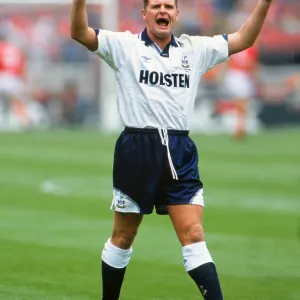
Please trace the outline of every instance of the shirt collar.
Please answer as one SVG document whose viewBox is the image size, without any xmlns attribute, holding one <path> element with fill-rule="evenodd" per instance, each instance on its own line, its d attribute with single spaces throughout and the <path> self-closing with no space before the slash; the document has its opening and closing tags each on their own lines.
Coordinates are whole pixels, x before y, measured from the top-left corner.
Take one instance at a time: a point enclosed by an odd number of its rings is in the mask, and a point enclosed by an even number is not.
<svg viewBox="0 0 300 300">
<path fill-rule="evenodd" d="M 141 40 L 144 41 L 146 46 L 149 46 L 154 44 L 154 43 L 150 38 L 147 33 L 147 28 L 145 28 L 143 32 L 141 34 Z M 170 40 L 169 44 L 175 47 L 178 47 L 178 45 L 173 34 L 171 34 L 171 42 Z"/>
</svg>

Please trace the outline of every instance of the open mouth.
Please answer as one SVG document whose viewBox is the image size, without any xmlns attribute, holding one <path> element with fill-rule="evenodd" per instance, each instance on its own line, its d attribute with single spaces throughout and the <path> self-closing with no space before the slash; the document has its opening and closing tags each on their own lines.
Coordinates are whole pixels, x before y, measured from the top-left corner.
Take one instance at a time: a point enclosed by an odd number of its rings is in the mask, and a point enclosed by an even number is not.
<svg viewBox="0 0 300 300">
<path fill-rule="evenodd" d="M 166 18 L 159 18 L 156 20 L 156 24 L 157 22 L 158 26 L 163 27 L 167 27 L 169 24 L 170 23 L 168 19 Z"/>
</svg>

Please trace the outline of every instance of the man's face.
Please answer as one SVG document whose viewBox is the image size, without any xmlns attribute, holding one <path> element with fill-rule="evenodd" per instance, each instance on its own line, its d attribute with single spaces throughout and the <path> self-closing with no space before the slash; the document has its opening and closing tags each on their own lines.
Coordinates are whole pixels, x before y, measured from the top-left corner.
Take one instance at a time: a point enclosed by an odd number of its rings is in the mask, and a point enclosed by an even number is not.
<svg viewBox="0 0 300 300">
<path fill-rule="evenodd" d="M 142 14 L 148 30 L 152 33 L 151 34 L 160 39 L 167 38 L 171 33 L 175 24 L 178 20 L 179 11 L 178 10 L 175 3 L 175 0 L 149 0 L 148 5 L 145 9 L 142 10 Z"/>
</svg>

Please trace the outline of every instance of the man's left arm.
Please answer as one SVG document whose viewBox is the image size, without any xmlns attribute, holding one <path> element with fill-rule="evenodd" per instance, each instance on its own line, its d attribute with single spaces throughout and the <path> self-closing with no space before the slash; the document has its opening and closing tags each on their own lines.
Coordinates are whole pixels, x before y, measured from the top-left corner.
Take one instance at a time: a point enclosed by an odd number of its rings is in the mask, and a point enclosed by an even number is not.
<svg viewBox="0 0 300 300">
<path fill-rule="evenodd" d="M 228 39 L 229 55 L 231 55 L 242 51 L 254 45 L 255 42 L 261 30 L 272 2 L 272 0 L 259 0 L 254 10 L 250 16 L 241 27 L 237 32 L 228 35 Z"/>
</svg>

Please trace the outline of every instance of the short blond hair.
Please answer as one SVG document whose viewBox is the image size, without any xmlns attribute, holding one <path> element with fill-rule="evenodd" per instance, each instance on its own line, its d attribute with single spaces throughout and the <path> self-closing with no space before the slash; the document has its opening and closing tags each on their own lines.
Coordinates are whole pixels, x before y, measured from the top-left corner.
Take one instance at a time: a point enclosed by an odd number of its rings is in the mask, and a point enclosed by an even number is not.
<svg viewBox="0 0 300 300">
<path fill-rule="evenodd" d="M 148 5 L 148 0 L 143 0 L 144 4 L 144 8 L 145 10 Z M 175 3 L 177 9 L 178 7 L 178 0 L 175 0 Z"/>
</svg>

